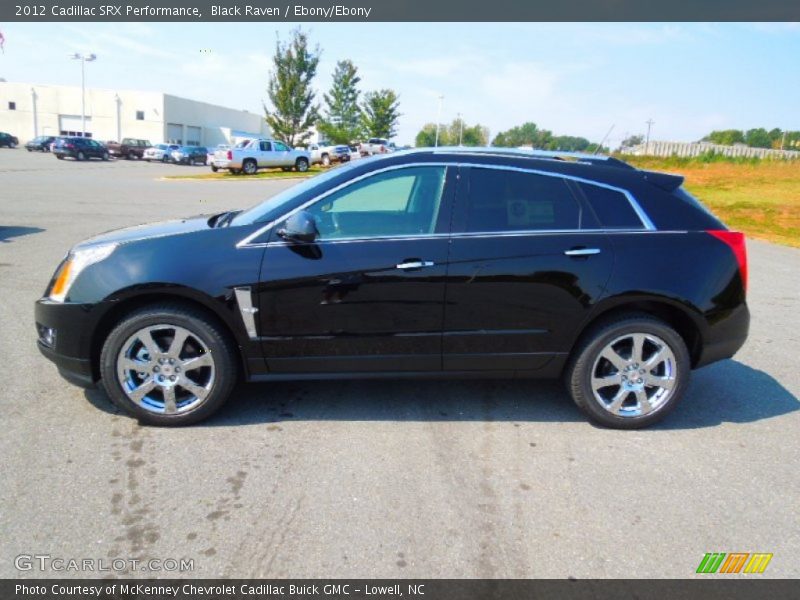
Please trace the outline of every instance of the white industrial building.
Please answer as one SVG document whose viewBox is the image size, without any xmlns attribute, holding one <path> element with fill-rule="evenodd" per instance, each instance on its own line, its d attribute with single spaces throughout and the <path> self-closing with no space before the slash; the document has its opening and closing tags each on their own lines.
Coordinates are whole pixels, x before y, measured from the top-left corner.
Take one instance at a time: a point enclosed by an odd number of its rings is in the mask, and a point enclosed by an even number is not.
<svg viewBox="0 0 800 600">
<path fill-rule="evenodd" d="M 262 115 L 183 98 L 164 93 L 139 91 L 86 88 L 85 93 L 85 123 L 86 135 L 100 141 L 117 140 L 128 137 L 148 140 L 154 143 L 164 142 L 188 145 L 213 146 L 224 143 L 234 143 L 242 139 L 269 135 L 269 129 Z M 17 136 L 22 144 L 38 135 L 81 135 L 83 129 L 81 87 L 8 82 L 0 81 L 0 130 Z"/>
</svg>

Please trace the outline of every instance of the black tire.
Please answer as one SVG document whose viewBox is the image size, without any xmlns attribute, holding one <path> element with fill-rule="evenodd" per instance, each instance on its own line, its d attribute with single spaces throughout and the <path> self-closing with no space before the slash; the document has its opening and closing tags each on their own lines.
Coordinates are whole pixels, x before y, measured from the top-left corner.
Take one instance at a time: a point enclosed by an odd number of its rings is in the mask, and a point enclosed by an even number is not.
<svg viewBox="0 0 800 600">
<path fill-rule="evenodd" d="M 103 161 L 108 161 L 110 158 L 110 156 L 108 152 L 103 152 L 102 156 L 101 157 Z"/>
<path fill-rule="evenodd" d="M 81 151 L 79 151 L 76 156 L 76 160 L 78 161 L 82 161 L 86 159 L 86 158 L 85 154 Z"/>
<path fill-rule="evenodd" d="M 228 334 L 218 322 L 201 311 L 180 304 L 164 303 L 142 308 L 130 314 L 118 323 L 105 340 L 100 357 L 100 367 L 103 387 L 115 405 L 144 423 L 163 426 L 179 426 L 193 424 L 206 418 L 219 409 L 229 397 L 238 379 L 238 363 L 235 352 L 235 347 Z M 138 405 L 125 394 L 117 378 L 117 358 L 123 345 L 128 338 L 144 327 L 162 324 L 178 326 L 187 329 L 207 346 L 215 362 L 214 382 L 207 397 L 188 410 L 172 414 L 152 412 Z"/>
<path fill-rule="evenodd" d="M 242 165 L 242 171 L 247 175 L 253 175 L 257 173 L 258 169 L 257 162 L 253 159 L 245 159 Z"/>
<path fill-rule="evenodd" d="M 164 155 L 162 158 L 162 162 L 166 163 L 170 161 L 170 159 L 169 155 L 165 154 Z"/>
<path fill-rule="evenodd" d="M 296 160 L 295 169 L 299 172 L 307 172 L 309 168 L 309 161 L 305 158 L 301 157 Z"/>
<path fill-rule="evenodd" d="M 567 388 L 575 403 L 588 418 L 598 424 L 617 429 L 636 429 L 646 427 L 659 421 L 672 411 L 681 399 L 689 383 L 691 367 L 689 354 L 683 339 L 674 329 L 664 322 L 650 315 L 643 313 L 628 313 L 598 324 L 583 337 L 573 352 L 565 372 L 565 381 Z M 637 333 L 649 334 L 658 338 L 666 344 L 675 358 L 675 378 L 673 386 L 666 399 L 652 411 L 642 415 L 620 416 L 606 410 L 595 396 L 591 384 L 592 372 L 601 352 L 615 340 Z M 635 370 L 633 377 L 638 377 Z M 621 385 L 617 390 L 622 391 Z M 637 373 L 644 373 L 643 369 Z M 615 391 L 613 385 L 610 390 Z"/>
<path fill-rule="evenodd" d="M 211 167 L 210 166 L 212 172 L 216 173 L 218 171 L 218 167 L 212 164 Z"/>
<path fill-rule="evenodd" d="M 132 151 L 128 153 L 126 158 L 129 160 L 135 160 L 137 159 L 137 155 L 133 152 Z"/>
<path fill-rule="evenodd" d="M 63 160 L 64 158 L 64 156 L 62 155 L 58 155 L 57 153 L 56 158 L 59 160 Z"/>
<path fill-rule="evenodd" d="M 327 167 L 331 165 L 331 159 L 330 157 L 327 153 L 322 155 L 322 165 Z"/>
</svg>

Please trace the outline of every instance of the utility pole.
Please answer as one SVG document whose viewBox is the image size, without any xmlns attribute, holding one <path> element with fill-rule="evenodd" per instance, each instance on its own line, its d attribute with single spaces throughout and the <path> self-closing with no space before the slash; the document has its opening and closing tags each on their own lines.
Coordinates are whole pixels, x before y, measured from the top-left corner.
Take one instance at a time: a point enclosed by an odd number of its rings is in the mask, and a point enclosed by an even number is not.
<svg viewBox="0 0 800 600">
<path fill-rule="evenodd" d="M 81 105 L 82 127 L 82 137 L 86 137 L 86 128 L 85 123 L 86 119 L 85 104 L 85 63 L 94 61 L 98 57 L 93 53 L 86 55 L 76 53 L 71 56 L 72 59 L 81 61 Z"/>
<path fill-rule="evenodd" d="M 457 117 L 459 122 L 459 144 L 457 145 L 461 146 L 462 145 L 463 135 L 463 121 L 460 113 L 461 112 L 457 113 Z"/>
<path fill-rule="evenodd" d="M 439 135 L 442 106 L 444 95 L 439 95 L 438 98 L 439 101 L 437 115 L 436 131 L 435 138 L 435 147 L 438 147 Z"/>
<path fill-rule="evenodd" d="M 654 122 L 651 118 L 646 121 L 647 127 L 648 125 L 647 131 L 645 149 L 645 154 L 649 154 L 649 146 L 650 140 L 651 128 L 654 123 Z"/>
<path fill-rule="evenodd" d="M 782 152 L 785 148 L 786 132 L 786 130 L 785 129 L 782 133 L 781 146 L 781 148 Z"/>
</svg>

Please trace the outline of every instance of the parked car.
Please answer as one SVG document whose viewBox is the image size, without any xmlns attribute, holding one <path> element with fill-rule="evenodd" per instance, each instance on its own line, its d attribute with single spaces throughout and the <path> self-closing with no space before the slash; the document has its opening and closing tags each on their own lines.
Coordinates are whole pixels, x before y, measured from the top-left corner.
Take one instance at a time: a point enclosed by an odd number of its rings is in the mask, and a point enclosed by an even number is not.
<svg viewBox="0 0 800 600">
<path fill-rule="evenodd" d="M 251 140 L 244 140 L 231 149 L 225 150 L 216 150 L 211 167 L 214 172 L 220 169 L 226 169 L 233 174 L 244 173 L 250 175 L 254 174 L 261 168 L 270 168 L 279 167 L 285 170 L 295 169 L 299 172 L 307 171 L 311 163 L 310 154 L 304 150 L 292 150 L 280 141 L 268 139 L 255 139 Z"/>
<path fill-rule="evenodd" d="M 66 157 L 70 157 L 80 161 L 96 158 L 106 161 L 110 158 L 108 150 L 103 144 L 90 138 L 78 137 L 60 137 L 56 141 L 53 147 L 53 153 L 59 161 Z"/>
<path fill-rule="evenodd" d="M 58 142 L 59 140 L 64 139 L 64 136 L 54 136 L 54 137 L 50 144 L 49 145 L 49 151 L 52 153 L 54 150 L 55 146 Z"/>
<path fill-rule="evenodd" d="M 121 142 L 111 141 L 107 142 L 106 145 L 111 155 L 117 158 L 125 158 L 131 160 L 143 158 L 145 151 L 153 145 L 147 140 L 131 138 L 123 138 Z"/>
<path fill-rule="evenodd" d="M 350 160 L 350 148 L 346 145 L 333 145 L 327 142 L 321 142 L 307 145 L 311 160 L 311 164 L 321 164 L 325 166 L 329 166 L 333 163 L 342 163 Z"/>
<path fill-rule="evenodd" d="M 0 147 L 16 148 L 19 142 L 17 137 L 5 132 L 0 132 Z"/>
<path fill-rule="evenodd" d="M 393 143 L 383 138 L 369 138 L 367 141 L 360 144 L 359 149 L 361 156 L 371 156 L 377 154 L 384 154 L 393 152 L 395 149 Z"/>
<path fill-rule="evenodd" d="M 226 401 L 239 377 L 253 381 L 404 376 L 563 378 L 575 403 L 591 419 L 609 427 L 638 428 L 657 422 L 673 409 L 687 390 L 691 370 L 734 355 L 748 337 L 747 260 L 743 234 L 730 231 L 682 187 L 681 176 L 638 170 L 614 158 L 556 153 L 471 148 L 411 151 L 353 163 L 308 179 L 248 210 L 196 217 L 105 233 L 74 246 L 57 269 L 35 309 L 38 346 L 68 380 L 91 387 L 98 380 L 116 405 L 147 423 L 181 426 L 208 417 Z"/>
<path fill-rule="evenodd" d="M 219 144 L 213 149 L 209 148 L 207 153 L 207 157 L 206 164 L 211 165 L 211 168 L 215 173 L 218 169 L 213 165 L 214 156 L 217 151 L 228 151 L 231 147 L 226 144 Z"/>
<path fill-rule="evenodd" d="M 174 144 L 158 144 L 146 149 L 143 154 L 143 159 L 146 161 L 154 161 L 171 162 L 171 152 L 180 148 L 180 145 Z"/>
<path fill-rule="evenodd" d="M 181 164 L 193 165 L 199 162 L 205 165 L 207 162 L 208 149 L 204 147 L 194 146 L 183 146 L 170 153 L 171 158 L 174 163 Z"/>
<path fill-rule="evenodd" d="M 45 152 L 49 152 L 51 144 L 57 139 L 53 136 L 37 136 L 25 144 L 25 148 L 30 152 L 35 151 Z"/>
</svg>

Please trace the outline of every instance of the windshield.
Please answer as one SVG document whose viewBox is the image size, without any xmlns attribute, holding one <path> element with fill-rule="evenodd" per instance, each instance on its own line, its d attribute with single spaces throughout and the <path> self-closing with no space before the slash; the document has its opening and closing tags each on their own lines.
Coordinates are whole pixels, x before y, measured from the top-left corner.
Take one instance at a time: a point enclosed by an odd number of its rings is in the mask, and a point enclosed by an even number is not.
<svg viewBox="0 0 800 600">
<path fill-rule="evenodd" d="M 284 204 L 290 201 L 298 195 L 317 187 L 353 168 L 360 163 L 355 162 L 328 171 L 322 174 L 311 177 L 283 191 L 261 203 L 239 214 L 231 221 L 231 225 L 244 225 L 266 220 L 267 217 L 271 216 Z"/>
</svg>

